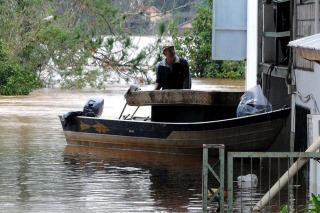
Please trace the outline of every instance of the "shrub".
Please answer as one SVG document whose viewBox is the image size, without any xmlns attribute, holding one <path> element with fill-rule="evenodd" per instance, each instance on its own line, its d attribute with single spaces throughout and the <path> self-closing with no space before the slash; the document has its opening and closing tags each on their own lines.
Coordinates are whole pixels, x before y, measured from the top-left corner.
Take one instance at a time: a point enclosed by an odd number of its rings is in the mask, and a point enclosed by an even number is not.
<svg viewBox="0 0 320 213">
<path fill-rule="evenodd" d="M 25 95 L 29 94 L 32 90 L 41 86 L 40 82 L 36 75 L 30 70 L 19 63 L 13 61 L 8 58 L 4 48 L 3 44 L 0 40 L 0 95 Z"/>
</svg>

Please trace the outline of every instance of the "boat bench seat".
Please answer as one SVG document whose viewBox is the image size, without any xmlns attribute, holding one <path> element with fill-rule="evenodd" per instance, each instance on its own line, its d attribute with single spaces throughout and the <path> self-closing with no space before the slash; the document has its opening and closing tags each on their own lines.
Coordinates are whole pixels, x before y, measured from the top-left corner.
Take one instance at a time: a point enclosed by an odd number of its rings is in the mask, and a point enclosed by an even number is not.
<svg viewBox="0 0 320 213">
<path fill-rule="evenodd" d="M 128 105 L 135 106 L 146 106 L 151 105 L 151 121 L 162 122 L 198 122 L 218 120 L 232 118 L 236 116 L 236 108 L 240 100 L 242 92 L 201 91 L 191 90 L 159 90 L 157 91 L 136 91 L 127 93 L 126 98 Z"/>
<path fill-rule="evenodd" d="M 151 91 L 142 91 L 128 92 L 126 96 L 126 100 L 129 106 L 145 106 L 149 105 L 153 106 L 166 105 L 192 105 L 215 106 L 231 106 L 238 105 L 241 96 L 244 92 L 234 92 L 212 91 L 208 91 L 186 90 L 155 90 Z"/>
</svg>

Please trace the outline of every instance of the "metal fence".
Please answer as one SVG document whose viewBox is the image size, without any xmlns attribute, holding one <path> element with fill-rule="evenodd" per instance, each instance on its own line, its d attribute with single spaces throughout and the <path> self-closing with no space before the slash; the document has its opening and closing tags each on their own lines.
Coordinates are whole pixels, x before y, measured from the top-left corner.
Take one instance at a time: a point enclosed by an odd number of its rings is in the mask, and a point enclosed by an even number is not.
<svg viewBox="0 0 320 213">
<path fill-rule="evenodd" d="M 298 152 L 229 152 L 227 156 L 227 205 L 224 207 L 224 171 L 224 165 L 225 153 L 224 146 L 210 145 L 204 145 L 203 154 L 203 211 L 214 210 L 219 206 L 219 212 L 252 212 L 254 208 L 263 210 L 265 212 L 279 212 L 281 208 L 287 208 L 288 212 L 305 212 L 308 207 L 309 199 L 309 163 L 311 159 L 320 159 L 320 152 L 314 152 L 304 153 Z M 208 149 L 219 149 L 219 159 L 217 162 L 220 167 L 219 171 L 219 175 L 215 174 L 214 167 L 211 167 L 209 163 Z M 208 192 L 210 192 L 210 184 L 209 174 L 213 173 L 211 183 L 216 179 L 219 186 L 218 198 L 214 195 L 208 197 Z M 213 206 L 212 201 L 219 203 Z M 283 188 L 279 192 L 277 189 Z M 292 171 L 298 171 L 296 174 Z M 290 181 L 283 181 L 287 179 Z M 262 203 L 261 199 L 264 199 Z"/>
<path fill-rule="evenodd" d="M 224 164 L 225 158 L 225 149 L 224 145 L 218 145 L 204 144 L 203 147 L 203 157 L 202 180 L 202 206 L 203 212 L 207 212 L 208 210 L 208 206 L 215 201 L 219 203 L 217 210 L 217 211 L 224 212 L 224 172 L 225 168 Z M 212 149 L 219 150 L 219 159 L 212 166 L 209 162 L 209 149 Z M 211 174 L 214 179 L 219 185 L 218 189 L 216 190 L 212 189 L 209 184 L 208 180 L 210 176 L 208 175 Z M 219 167 L 219 171 L 218 174 L 214 171 L 217 166 Z M 211 195 L 209 198 L 209 191 Z"/>
</svg>

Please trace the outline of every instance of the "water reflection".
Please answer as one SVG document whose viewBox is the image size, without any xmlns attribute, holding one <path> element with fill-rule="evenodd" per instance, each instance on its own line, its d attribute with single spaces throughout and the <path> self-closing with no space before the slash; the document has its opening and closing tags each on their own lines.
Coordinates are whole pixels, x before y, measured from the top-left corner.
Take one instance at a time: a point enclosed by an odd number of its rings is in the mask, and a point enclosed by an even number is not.
<svg viewBox="0 0 320 213">
<path fill-rule="evenodd" d="M 110 149 L 91 148 L 81 147 L 67 146 L 64 151 L 64 161 L 70 170 L 75 171 L 83 170 L 87 177 L 94 176 L 96 172 L 106 174 L 106 178 L 112 178 L 114 181 L 114 187 L 107 187 L 112 195 L 126 201 L 131 200 L 136 203 L 152 202 L 155 210 L 173 211 L 184 212 L 190 209 L 196 210 L 201 210 L 201 156 L 187 156 L 135 151 Z"/>
<path fill-rule="evenodd" d="M 18 132 L 18 136 L 23 137 L 27 143 L 25 143 L 19 144 L 18 149 L 18 155 L 22 157 L 20 157 L 18 163 L 17 180 L 17 185 L 19 190 L 18 195 L 18 201 L 23 202 L 21 203 L 26 202 L 29 200 L 30 196 L 27 183 L 29 179 L 27 175 L 29 172 L 29 163 L 28 158 L 29 150 L 28 141 L 30 141 L 30 128 L 26 127 L 25 127 L 18 129 L 17 134 Z"/>
</svg>

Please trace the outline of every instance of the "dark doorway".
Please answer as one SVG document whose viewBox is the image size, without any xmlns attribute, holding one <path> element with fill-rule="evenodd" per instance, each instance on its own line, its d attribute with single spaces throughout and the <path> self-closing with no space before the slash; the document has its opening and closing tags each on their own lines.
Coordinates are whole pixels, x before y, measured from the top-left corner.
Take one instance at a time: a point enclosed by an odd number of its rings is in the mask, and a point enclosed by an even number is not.
<svg viewBox="0 0 320 213">
<path fill-rule="evenodd" d="M 295 138 L 294 151 L 302 151 L 304 152 L 307 148 L 307 139 L 308 135 L 307 128 L 307 115 L 310 114 L 310 109 L 297 105 L 296 106 L 296 121 L 295 130 L 296 130 L 295 134 Z"/>
</svg>

